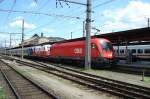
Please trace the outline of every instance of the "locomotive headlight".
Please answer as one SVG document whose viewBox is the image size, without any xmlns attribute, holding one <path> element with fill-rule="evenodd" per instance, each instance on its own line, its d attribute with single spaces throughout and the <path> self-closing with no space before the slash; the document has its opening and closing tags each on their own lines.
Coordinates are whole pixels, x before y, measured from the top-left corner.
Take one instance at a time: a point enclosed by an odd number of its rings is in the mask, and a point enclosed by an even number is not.
<svg viewBox="0 0 150 99">
<path fill-rule="evenodd" d="M 108 57 L 112 57 L 112 54 L 108 54 Z"/>
</svg>

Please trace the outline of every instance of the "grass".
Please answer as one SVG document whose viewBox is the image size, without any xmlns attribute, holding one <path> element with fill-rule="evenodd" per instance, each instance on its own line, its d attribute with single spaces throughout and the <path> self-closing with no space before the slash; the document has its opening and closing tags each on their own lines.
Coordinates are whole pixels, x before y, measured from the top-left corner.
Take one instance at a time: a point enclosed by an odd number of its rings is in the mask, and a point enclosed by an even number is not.
<svg viewBox="0 0 150 99">
<path fill-rule="evenodd" d="M 0 99 L 6 99 L 5 94 L 5 93 L 2 87 L 0 87 Z"/>
<path fill-rule="evenodd" d="M 150 83 L 150 77 L 145 77 L 144 80 L 144 82 Z"/>
</svg>

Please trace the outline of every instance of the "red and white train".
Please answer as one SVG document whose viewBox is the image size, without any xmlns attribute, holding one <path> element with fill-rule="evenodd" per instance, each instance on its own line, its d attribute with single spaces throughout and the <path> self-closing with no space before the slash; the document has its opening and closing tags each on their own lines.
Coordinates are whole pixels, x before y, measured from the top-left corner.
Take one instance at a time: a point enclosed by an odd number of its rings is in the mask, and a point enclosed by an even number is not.
<svg viewBox="0 0 150 99">
<path fill-rule="evenodd" d="M 26 57 L 41 57 L 48 58 L 52 60 L 65 61 L 77 61 L 84 62 L 85 56 L 85 49 L 86 51 L 85 44 L 85 40 L 71 40 L 73 41 L 58 42 L 50 45 L 50 44 L 35 46 L 29 47 L 25 47 L 23 50 L 25 58 Z M 112 45 L 110 41 L 106 39 L 102 38 L 91 38 L 91 58 L 93 63 L 103 64 L 105 63 L 107 64 L 116 62 L 113 60 L 115 59 L 114 50 Z M 15 48 L 7 50 L 7 54 L 12 53 L 12 55 L 20 56 L 21 54 L 21 48 Z"/>
</svg>

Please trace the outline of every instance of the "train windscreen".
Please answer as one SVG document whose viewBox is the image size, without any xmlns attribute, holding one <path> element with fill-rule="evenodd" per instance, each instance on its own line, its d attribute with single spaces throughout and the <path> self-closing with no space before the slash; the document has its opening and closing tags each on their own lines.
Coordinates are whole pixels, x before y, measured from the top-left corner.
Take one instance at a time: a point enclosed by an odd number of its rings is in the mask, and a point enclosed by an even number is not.
<svg viewBox="0 0 150 99">
<path fill-rule="evenodd" d="M 103 40 L 101 40 L 100 45 L 102 46 L 103 50 L 108 51 L 112 51 L 113 49 L 113 47 L 111 43 L 109 42 L 107 42 Z"/>
</svg>

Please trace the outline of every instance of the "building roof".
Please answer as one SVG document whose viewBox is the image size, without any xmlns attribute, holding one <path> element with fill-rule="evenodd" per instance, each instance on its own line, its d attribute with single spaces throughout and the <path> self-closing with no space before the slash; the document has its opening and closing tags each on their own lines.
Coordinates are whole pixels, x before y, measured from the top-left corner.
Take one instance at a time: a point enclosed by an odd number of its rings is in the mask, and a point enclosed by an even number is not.
<svg viewBox="0 0 150 99">
<path fill-rule="evenodd" d="M 61 41 L 66 39 L 59 37 L 44 37 L 42 32 L 40 37 L 38 34 L 34 34 L 31 38 L 24 40 L 24 46 L 33 45 L 37 45 L 45 43 L 49 43 Z M 21 47 L 21 44 L 20 45 Z"/>
<path fill-rule="evenodd" d="M 122 42 L 122 43 L 128 41 L 128 42 L 139 41 L 150 41 L 150 28 L 139 28 L 141 29 L 136 29 L 124 31 L 122 31 L 110 33 L 97 35 L 95 37 L 101 38 L 105 38 L 110 40 L 111 42 L 115 44 L 115 43 Z"/>
</svg>

